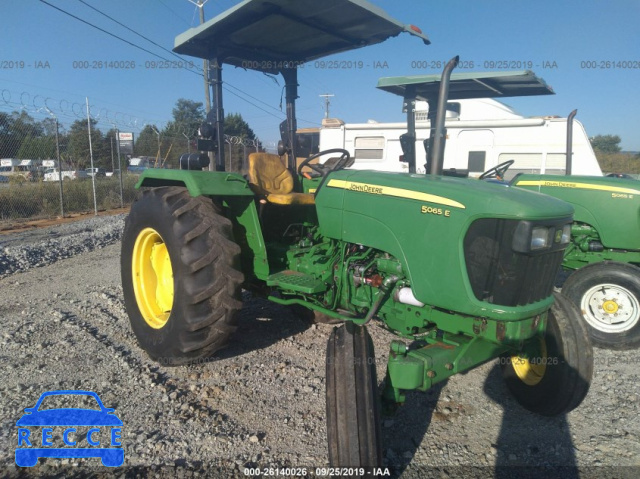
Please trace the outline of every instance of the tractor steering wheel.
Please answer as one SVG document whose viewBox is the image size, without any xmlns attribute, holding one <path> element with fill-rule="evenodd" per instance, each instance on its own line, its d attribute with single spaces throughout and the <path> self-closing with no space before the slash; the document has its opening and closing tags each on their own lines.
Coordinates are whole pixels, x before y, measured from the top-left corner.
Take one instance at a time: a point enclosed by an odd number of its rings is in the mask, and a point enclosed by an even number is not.
<svg viewBox="0 0 640 479">
<path fill-rule="evenodd" d="M 515 163 L 515 160 L 508 160 L 493 167 L 481 174 L 479 178 L 481 180 L 491 178 L 496 178 L 500 180 L 503 180 L 505 174 L 511 165 Z"/>
<path fill-rule="evenodd" d="M 337 148 L 321 151 L 303 160 L 298 167 L 298 176 L 303 176 L 302 169 L 307 166 L 322 176 L 326 176 L 329 172 L 345 168 L 353 164 L 348 150 Z M 326 166 L 318 164 L 310 164 L 311 161 L 321 156 L 333 153 L 340 153 L 341 156 L 335 162 L 330 165 Z"/>
</svg>

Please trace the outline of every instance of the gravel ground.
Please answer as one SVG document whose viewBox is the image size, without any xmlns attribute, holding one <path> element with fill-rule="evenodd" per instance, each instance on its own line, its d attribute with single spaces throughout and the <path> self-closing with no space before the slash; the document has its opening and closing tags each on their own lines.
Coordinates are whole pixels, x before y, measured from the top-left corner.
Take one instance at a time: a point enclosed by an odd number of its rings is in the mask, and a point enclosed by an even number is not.
<svg viewBox="0 0 640 479">
<path fill-rule="evenodd" d="M 244 467 L 306 467 L 310 471 L 327 466 L 325 415 L 325 349 L 331 326 L 311 325 L 294 316 L 288 309 L 245 294 L 238 333 L 213 362 L 187 367 L 169 368 L 151 361 L 138 346 L 125 313 L 119 276 L 119 241 L 124 220 L 122 215 L 0 237 L 0 399 L 0 476 L 26 475 L 71 476 L 101 475 L 105 470 L 97 459 L 43 460 L 31 470 L 15 470 L 14 455 L 17 433 L 16 422 L 25 408 L 33 405 L 43 391 L 61 389 L 95 390 L 107 407 L 114 407 L 123 424 L 124 467 L 111 471 L 127 477 L 216 475 L 244 477 Z M 498 366 L 493 362 L 456 377 L 426 393 L 410 393 L 406 404 L 394 417 L 382 419 L 386 461 L 392 477 L 640 477 L 640 390 L 637 351 L 619 352 L 595 349 L 595 374 L 589 395 L 576 411 L 559 418 L 541 418 L 522 409 L 510 396 L 501 379 Z M 374 326 L 370 329 L 376 347 L 379 381 L 383 378 L 390 334 Z"/>
</svg>

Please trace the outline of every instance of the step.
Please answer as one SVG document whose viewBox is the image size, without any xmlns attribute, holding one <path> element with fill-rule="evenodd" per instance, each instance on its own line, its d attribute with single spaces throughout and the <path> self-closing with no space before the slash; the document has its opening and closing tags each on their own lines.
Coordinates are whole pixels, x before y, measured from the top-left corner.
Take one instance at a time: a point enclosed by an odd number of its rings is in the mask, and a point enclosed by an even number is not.
<svg viewBox="0 0 640 479">
<path fill-rule="evenodd" d="M 326 291 L 327 287 L 322 281 L 310 275 L 291 270 L 286 270 L 270 275 L 267 279 L 267 286 L 275 286 L 285 290 L 309 294 L 318 293 Z"/>
</svg>

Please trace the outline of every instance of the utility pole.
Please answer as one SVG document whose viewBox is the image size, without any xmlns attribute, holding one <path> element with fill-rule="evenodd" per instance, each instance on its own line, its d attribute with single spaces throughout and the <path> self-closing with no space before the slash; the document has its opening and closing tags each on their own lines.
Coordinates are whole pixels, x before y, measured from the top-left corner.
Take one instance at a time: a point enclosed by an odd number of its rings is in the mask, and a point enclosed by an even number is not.
<svg viewBox="0 0 640 479">
<path fill-rule="evenodd" d="M 330 101 L 330 97 L 334 97 L 336 95 L 330 94 L 321 94 L 320 97 L 324 97 L 325 101 L 325 118 L 329 118 L 329 111 Z"/>
<path fill-rule="evenodd" d="M 205 93 L 205 109 L 208 116 L 211 109 L 210 91 L 209 84 L 209 63 L 207 59 L 203 59 L 203 70 Z M 199 10 L 200 24 L 204 24 L 204 6 L 208 0 L 187 0 L 191 3 L 197 6 Z M 209 170 L 213 172 L 213 153 L 209 152 L 210 163 L 209 164 Z"/>
</svg>

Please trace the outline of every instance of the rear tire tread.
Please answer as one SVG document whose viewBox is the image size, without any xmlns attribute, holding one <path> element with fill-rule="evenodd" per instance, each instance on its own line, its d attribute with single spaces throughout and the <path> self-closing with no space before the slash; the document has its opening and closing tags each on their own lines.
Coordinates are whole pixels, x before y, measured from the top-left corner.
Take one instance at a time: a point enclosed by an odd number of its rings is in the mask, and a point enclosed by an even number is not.
<svg viewBox="0 0 640 479">
<path fill-rule="evenodd" d="M 239 270 L 240 260 L 240 247 L 234 243 L 230 221 L 222 215 L 222 211 L 211 199 L 204 197 L 191 197 L 187 189 L 180 187 L 158 187 L 144 191 L 140 199 L 133 205 L 123 233 L 122 277 L 125 300 L 133 328 L 140 344 L 153 359 L 168 358 L 169 365 L 181 365 L 212 355 L 224 345 L 231 334 L 236 330 L 235 315 L 242 305 L 240 287 L 245 278 Z M 147 325 L 138 309 L 132 287 L 131 264 L 133 245 L 139 232 L 147 226 L 154 228 L 161 234 L 169 250 L 174 277 L 174 301 L 169 321 L 160 330 L 155 330 Z"/>
</svg>

